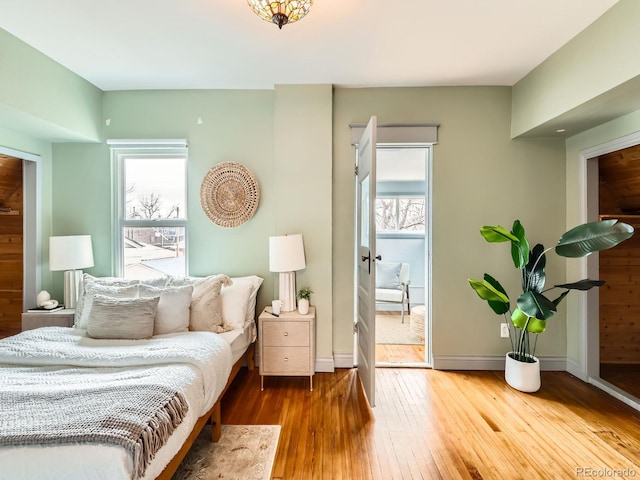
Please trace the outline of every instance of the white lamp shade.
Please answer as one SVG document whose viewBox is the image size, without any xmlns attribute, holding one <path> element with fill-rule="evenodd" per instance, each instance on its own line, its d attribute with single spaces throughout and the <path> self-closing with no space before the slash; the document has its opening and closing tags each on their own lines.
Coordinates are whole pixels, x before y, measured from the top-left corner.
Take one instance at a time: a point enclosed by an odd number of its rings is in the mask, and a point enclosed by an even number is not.
<svg viewBox="0 0 640 480">
<path fill-rule="evenodd" d="M 52 271 L 59 271 L 80 269 L 94 266 L 94 262 L 92 250 L 92 243 L 90 235 L 77 235 L 75 236 L 54 236 L 50 237 L 49 252 L 49 269 Z"/>
<path fill-rule="evenodd" d="M 275 236 L 269 238 L 269 268 L 271 272 L 290 272 L 304 269 L 306 265 L 302 235 L 300 234 L 293 234 L 295 235 Z"/>
</svg>

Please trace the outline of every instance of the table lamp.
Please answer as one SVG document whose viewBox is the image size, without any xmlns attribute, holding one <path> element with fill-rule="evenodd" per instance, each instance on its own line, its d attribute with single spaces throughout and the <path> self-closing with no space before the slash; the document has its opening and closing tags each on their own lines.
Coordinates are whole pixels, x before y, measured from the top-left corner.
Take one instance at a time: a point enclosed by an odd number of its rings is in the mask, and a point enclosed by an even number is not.
<svg viewBox="0 0 640 480">
<path fill-rule="evenodd" d="M 302 234 L 293 234 L 295 235 L 274 236 L 269 238 L 269 266 L 270 272 L 279 272 L 279 298 L 282 303 L 281 311 L 286 312 L 290 312 L 296 309 L 295 271 L 304 269 L 306 266 Z"/>
<path fill-rule="evenodd" d="M 76 235 L 74 236 L 54 236 L 50 237 L 49 250 L 49 269 L 52 271 L 64 271 L 64 306 L 68 309 L 75 308 L 79 292 L 79 288 L 82 278 L 82 268 L 93 267 L 94 263 L 92 249 L 91 235 Z"/>
</svg>

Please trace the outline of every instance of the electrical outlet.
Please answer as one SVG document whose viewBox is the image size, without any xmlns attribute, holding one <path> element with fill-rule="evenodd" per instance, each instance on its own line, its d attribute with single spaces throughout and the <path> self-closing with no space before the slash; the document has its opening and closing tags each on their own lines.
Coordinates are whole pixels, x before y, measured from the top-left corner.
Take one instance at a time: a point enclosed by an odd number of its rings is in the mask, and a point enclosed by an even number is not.
<svg viewBox="0 0 640 480">
<path fill-rule="evenodd" d="M 500 332 L 501 338 L 508 338 L 509 336 L 509 331 L 508 324 L 506 323 L 501 323 L 500 325 L 501 327 Z"/>
</svg>

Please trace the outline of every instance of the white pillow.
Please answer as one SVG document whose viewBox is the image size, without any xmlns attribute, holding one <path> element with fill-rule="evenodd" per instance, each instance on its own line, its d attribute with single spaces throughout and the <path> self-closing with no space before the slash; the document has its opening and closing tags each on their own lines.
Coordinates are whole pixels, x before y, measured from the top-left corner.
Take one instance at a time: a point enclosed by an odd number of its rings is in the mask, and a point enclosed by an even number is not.
<svg viewBox="0 0 640 480">
<path fill-rule="evenodd" d="M 221 291 L 222 301 L 222 316 L 224 324 L 235 329 L 242 329 L 246 323 L 249 323 L 255 320 L 255 310 L 257 293 L 264 279 L 258 276 L 253 275 L 242 277 L 232 277 L 233 284 L 229 286 L 224 286 Z"/>
<path fill-rule="evenodd" d="M 84 308 L 84 299 L 87 286 L 95 284 L 111 286 L 124 286 L 137 285 L 140 281 L 116 277 L 95 277 L 87 273 L 83 273 L 82 280 L 79 289 L 79 296 L 75 308 L 75 314 L 76 324 L 82 316 L 82 312 Z"/>
<path fill-rule="evenodd" d="M 156 287 L 163 287 L 167 285 L 169 280 L 169 277 L 165 276 L 160 276 L 162 277 L 156 277 L 147 279 L 143 279 L 139 280 L 139 285 L 144 285 Z"/>
<path fill-rule="evenodd" d="M 109 339 L 140 339 L 149 338 L 153 335 L 154 323 L 159 297 L 145 298 L 117 298 L 96 294 L 92 300 L 92 305 L 87 324 L 87 335 L 92 338 Z"/>
<path fill-rule="evenodd" d="M 380 262 L 376 262 L 376 288 L 387 289 L 394 289 L 399 290 L 401 289 L 400 280 L 400 273 L 402 265 L 401 263 Z"/>
<path fill-rule="evenodd" d="M 194 284 L 190 308 L 190 314 L 189 329 L 195 331 L 209 331 L 220 333 L 230 330 L 223 325 L 222 308 L 221 289 L 223 285 L 229 285 L 232 283 L 228 276 L 224 275 L 214 275 L 206 278 Z"/>
<path fill-rule="evenodd" d="M 139 285 L 139 298 L 147 298 L 159 296 L 159 302 L 157 308 L 154 327 L 154 335 L 173 333 L 188 331 L 190 319 L 190 308 L 194 287 L 190 285 L 179 287 L 165 287 L 161 288 L 142 284 Z"/>
<path fill-rule="evenodd" d="M 85 285 L 85 292 L 83 296 L 83 307 L 80 311 L 76 310 L 75 315 L 75 326 L 78 328 L 87 329 L 88 321 L 93 303 L 93 299 L 96 294 L 117 298 L 136 298 L 138 295 L 138 285 L 121 286 L 103 285 L 93 282 L 92 282 Z"/>
<path fill-rule="evenodd" d="M 210 277 L 202 277 L 182 276 L 184 277 L 168 276 L 166 286 L 177 286 L 194 285 Z"/>
</svg>

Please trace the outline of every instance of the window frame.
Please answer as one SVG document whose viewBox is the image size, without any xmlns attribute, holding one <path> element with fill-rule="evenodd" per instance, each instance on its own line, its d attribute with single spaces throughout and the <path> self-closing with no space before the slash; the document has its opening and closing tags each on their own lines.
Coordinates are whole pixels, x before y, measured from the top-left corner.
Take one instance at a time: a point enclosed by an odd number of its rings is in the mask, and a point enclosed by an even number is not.
<svg viewBox="0 0 640 480">
<path fill-rule="evenodd" d="M 379 200 L 386 200 L 393 199 L 395 204 L 395 218 L 396 230 L 378 230 L 376 225 L 377 235 L 388 236 L 424 236 L 427 229 L 427 212 L 426 210 L 427 202 L 424 194 L 416 193 L 401 193 L 397 194 L 390 193 L 376 195 L 376 202 Z M 425 206 L 424 223 L 424 230 L 404 230 L 398 229 L 400 210 L 400 199 L 409 199 L 407 198 L 419 199 L 423 201 Z"/>
<path fill-rule="evenodd" d="M 188 222 L 188 149 L 186 143 L 173 143 L 150 145 L 143 142 L 127 141 L 126 146 L 119 147 L 118 141 L 110 141 L 111 146 L 113 181 L 112 193 L 113 203 L 112 236 L 112 270 L 117 277 L 124 277 L 125 273 L 124 256 L 124 231 L 126 227 L 137 228 L 153 227 L 169 228 L 184 227 L 184 248 L 185 276 L 189 274 L 189 256 L 188 239 L 189 235 Z M 135 159 L 152 158 L 158 159 L 167 158 L 180 158 L 184 160 L 184 187 L 185 201 L 183 218 L 177 219 L 126 219 L 126 192 L 125 159 Z"/>
</svg>

